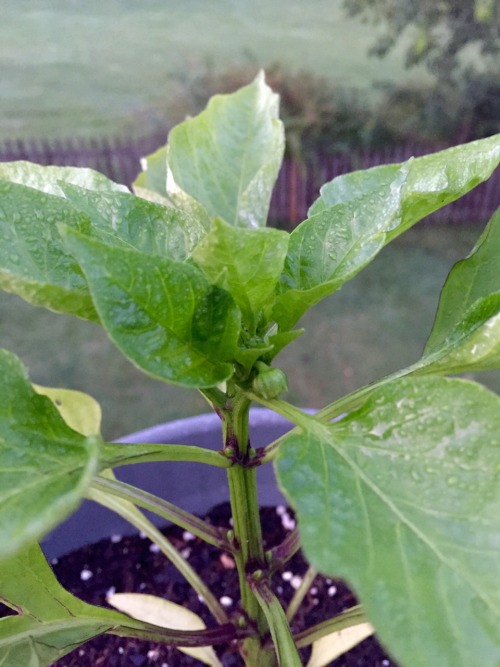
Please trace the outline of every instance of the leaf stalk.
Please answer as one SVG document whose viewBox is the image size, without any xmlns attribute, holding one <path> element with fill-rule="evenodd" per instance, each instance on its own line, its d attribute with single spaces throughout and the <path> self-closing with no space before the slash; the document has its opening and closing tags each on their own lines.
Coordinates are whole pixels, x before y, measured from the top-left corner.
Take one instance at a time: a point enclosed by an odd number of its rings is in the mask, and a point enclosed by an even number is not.
<svg viewBox="0 0 500 667">
<path fill-rule="evenodd" d="M 224 531 L 210 525 L 188 512 L 154 495 L 120 481 L 110 480 L 97 475 L 94 479 L 90 488 L 115 496 L 150 511 L 175 524 L 189 531 L 206 542 L 226 551 L 233 552 L 234 548 L 226 538 Z"/>
</svg>

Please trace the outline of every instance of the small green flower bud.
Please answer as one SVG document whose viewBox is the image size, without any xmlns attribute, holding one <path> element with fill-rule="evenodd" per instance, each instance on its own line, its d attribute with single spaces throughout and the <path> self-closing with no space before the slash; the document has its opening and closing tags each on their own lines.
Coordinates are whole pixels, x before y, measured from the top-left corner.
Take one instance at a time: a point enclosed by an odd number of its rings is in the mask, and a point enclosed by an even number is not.
<svg viewBox="0 0 500 667">
<path fill-rule="evenodd" d="M 264 364 L 260 364 L 260 367 L 258 373 L 253 380 L 252 387 L 254 392 L 265 399 L 269 399 L 276 398 L 279 394 L 288 389 L 287 379 L 285 374 L 281 369 L 273 368 L 266 366 L 263 368 Z"/>
</svg>

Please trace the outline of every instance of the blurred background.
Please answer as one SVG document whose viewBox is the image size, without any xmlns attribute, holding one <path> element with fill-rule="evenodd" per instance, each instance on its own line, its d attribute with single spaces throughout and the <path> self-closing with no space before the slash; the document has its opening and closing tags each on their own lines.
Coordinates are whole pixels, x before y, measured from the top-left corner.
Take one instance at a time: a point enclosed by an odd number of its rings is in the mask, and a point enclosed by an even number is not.
<svg viewBox="0 0 500 667">
<path fill-rule="evenodd" d="M 118 181 L 130 184 L 138 170 L 138 159 L 166 141 L 169 127 L 203 108 L 211 94 L 233 90 L 249 82 L 260 68 L 266 69 L 268 82 L 281 94 L 288 149 L 272 205 L 271 223 L 290 230 L 305 216 L 322 183 L 337 174 L 373 164 L 395 161 L 500 132 L 500 4 L 495 0 L 313 0 L 146 0 L 137 3 L 130 0 L 20 0 L 3 4 L 0 26 L 0 160 L 28 159 L 46 164 L 70 164 L 96 167 Z M 467 255 L 499 200 L 499 175 L 462 202 L 449 207 L 403 235 L 342 290 L 314 308 L 301 322 L 307 332 L 280 355 L 281 362 L 289 377 L 289 399 L 306 407 L 321 407 L 345 393 L 419 358 L 431 327 L 442 283 L 455 261 Z M 20 355 L 36 383 L 85 390 L 102 403 L 105 437 L 115 438 L 149 425 L 205 411 L 205 403 L 197 394 L 148 379 L 119 354 L 96 325 L 29 306 L 16 297 L 0 293 L 0 345 Z M 500 374 L 486 373 L 476 377 L 495 390 L 500 389 Z"/>
</svg>

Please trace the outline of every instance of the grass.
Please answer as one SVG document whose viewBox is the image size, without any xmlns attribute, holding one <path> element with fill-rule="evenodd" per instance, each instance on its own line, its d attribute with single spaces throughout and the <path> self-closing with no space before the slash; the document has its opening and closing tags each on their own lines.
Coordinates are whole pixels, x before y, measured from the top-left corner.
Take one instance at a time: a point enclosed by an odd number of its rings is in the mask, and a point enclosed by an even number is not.
<svg viewBox="0 0 500 667">
<path fill-rule="evenodd" d="M 289 399 L 302 406 L 320 407 L 354 389 L 413 362 L 419 358 L 431 327 L 441 287 L 453 263 L 468 254 L 480 229 L 430 224 L 412 229 L 382 251 L 375 261 L 339 292 L 318 305 L 303 318 L 306 333 L 283 352 L 278 361 L 288 374 L 290 388 Z M 1 346 L 14 351 L 29 368 L 31 379 L 41 385 L 67 387 L 88 392 L 101 402 L 104 414 L 103 430 L 105 437 L 114 438 L 150 425 L 207 411 L 208 407 L 196 392 L 175 387 L 150 379 L 133 367 L 112 345 L 98 325 L 30 306 L 14 296 L 0 293 Z M 473 375 L 495 391 L 500 391 L 500 371 Z"/>
<path fill-rule="evenodd" d="M 410 76 L 402 67 L 402 47 L 382 61 L 367 57 L 366 52 L 374 37 L 374 29 L 344 16 L 340 0 L 236 0 L 149 0 L 143 3 L 131 3 L 124 0 L 24 0 L 20 3 L 4 3 L 0 25 L 0 68 L 0 141 L 9 137 L 47 137 L 103 135 L 136 131 L 140 124 L 157 123 L 170 96 L 175 95 L 179 79 L 190 82 L 201 68 L 208 66 L 218 72 L 249 61 L 263 67 L 279 62 L 294 72 L 303 71 L 327 76 L 338 85 L 374 90 L 373 83 L 406 79 Z M 411 72 L 411 78 L 419 80 L 425 76 L 422 71 Z"/>
</svg>

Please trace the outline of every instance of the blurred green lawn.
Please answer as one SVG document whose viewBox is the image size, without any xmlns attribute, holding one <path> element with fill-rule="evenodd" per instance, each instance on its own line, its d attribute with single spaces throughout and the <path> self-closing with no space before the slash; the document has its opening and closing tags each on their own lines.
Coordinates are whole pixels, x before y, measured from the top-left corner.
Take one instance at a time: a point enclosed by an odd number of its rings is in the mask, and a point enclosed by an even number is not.
<svg viewBox="0 0 500 667">
<path fill-rule="evenodd" d="M 383 250 L 374 262 L 336 294 L 316 306 L 302 320 L 306 332 L 277 358 L 289 376 L 289 399 L 301 406 L 320 407 L 348 392 L 418 359 L 431 327 L 441 287 L 453 263 L 468 254 L 481 228 L 434 224 L 428 224 L 412 229 Z M 104 410 L 104 435 L 114 438 L 153 424 L 206 411 L 208 407 L 197 392 L 172 386 L 150 379 L 134 368 L 112 345 L 98 325 L 30 306 L 14 296 L 0 293 L 0 345 L 16 353 L 28 367 L 33 381 L 42 385 L 66 387 L 86 391 L 99 400 Z M 500 390 L 500 372 L 476 375 L 493 389 Z"/>
<path fill-rule="evenodd" d="M 426 77 L 422 70 L 408 72 L 402 67 L 404 45 L 382 61 L 367 57 L 367 50 L 376 33 L 373 27 L 345 17 L 341 8 L 342 0 L 186 0 L 149 0 L 141 3 L 122 0 L 23 0 L 15 3 L 3 3 L 0 28 L 0 141 L 9 137 L 72 137 L 116 134 L 162 118 L 162 108 L 177 89 L 175 83 L 179 78 L 189 81 L 206 65 L 220 72 L 248 62 L 265 68 L 277 62 L 293 72 L 303 71 L 325 76 L 343 86 L 373 90 L 374 82 L 421 80 Z"/>
</svg>

